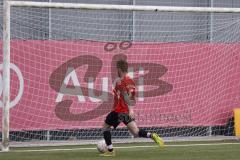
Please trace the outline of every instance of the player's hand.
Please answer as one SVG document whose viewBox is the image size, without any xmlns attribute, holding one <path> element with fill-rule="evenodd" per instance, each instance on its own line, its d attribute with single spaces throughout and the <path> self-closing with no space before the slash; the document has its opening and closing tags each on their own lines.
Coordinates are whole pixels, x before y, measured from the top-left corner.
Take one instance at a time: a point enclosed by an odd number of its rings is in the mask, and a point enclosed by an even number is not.
<svg viewBox="0 0 240 160">
<path fill-rule="evenodd" d="M 129 112 L 129 117 L 132 119 L 134 119 L 134 113 L 132 109 L 130 109 Z"/>
</svg>

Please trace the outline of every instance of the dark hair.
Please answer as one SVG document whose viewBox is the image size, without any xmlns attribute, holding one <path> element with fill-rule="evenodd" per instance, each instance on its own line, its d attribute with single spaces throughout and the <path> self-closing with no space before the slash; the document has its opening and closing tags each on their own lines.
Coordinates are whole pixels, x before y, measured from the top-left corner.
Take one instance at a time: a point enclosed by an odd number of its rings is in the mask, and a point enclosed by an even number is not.
<svg viewBox="0 0 240 160">
<path fill-rule="evenodd" d="M 128 72 L 128 63 L 124 60 L 118 60 L 117 63 L 117 68 L 121 69 L 123 72 Z"/>
</svg>

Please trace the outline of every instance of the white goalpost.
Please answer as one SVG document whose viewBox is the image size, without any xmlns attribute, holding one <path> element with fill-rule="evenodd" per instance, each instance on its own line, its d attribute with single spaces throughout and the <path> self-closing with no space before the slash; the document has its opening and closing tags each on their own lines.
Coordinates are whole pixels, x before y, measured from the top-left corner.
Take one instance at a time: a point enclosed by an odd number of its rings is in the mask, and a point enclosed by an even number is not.
<svg viewBox="0 0 240 160">
<path fill-rule="evenodd" d="M 138 97 L 136 109 L 136 118 L 139 125 L 167 137 L 198 137 L 213 135 L 221 135 L 225 132 L 232 132 L 233 128 L 226 128 L 232 116 L 232 111 L 239 103 L 234 99 L 239 93 L 237 89 L 239 77 L 238 64 L 238 59 L 240 48 L 239 38 L 240 22 L 240 8 L 206 7 L 184 7 L 162 6 L 90 4 L 46 2 L 12 1 L 5 0 L 3 8 L 3 34 L 2 49 L 3 53 L 2 100 L 2 151 L 9 151 L 10 131 L 10 116 L 13 129 L 12 138 L 17 141 L 36 139 L 45 140 L 85 140 L 101 138 L 100 127 L 108 110 L 107 106 L 111 104 L 111 82 L 108 78 L 114 75 L 112 67 L 117 58 L 127 58 L 133 71 L 132 75 L 136 80 L 139 91 L 147 90 L 138 94 L 146 97 Z M 16 107 L 11 106 L 11 95 L 16 96 L 19 88 L 18 77 L 20 71 L 24 78 L 24 92 Z M 114 138 L 131 137 L 128 132 L 121 128 L 112 134 Z M 84 91 L 84 87 L 92 89 L 96 86 L 95 94 L 107 96 L 107 103 L 100 96 L 90 96 L 90 91 Z M 13 75 L 14 79 L 10 80 L 10 71 L 12 63 L 19 68 L 19 72 L 13 69 L 18 75 Z M 79 64 L 97 67 L 89 71 L 85 68 L 78 70 Z M 74 85 L 75 90 L 70 90 L 67 85 Z M 20 20 L 21 13 L 26 23 Z M 136 79 L 142 76 L 146 79 L 142 80 Z M 94 80 L 90 81 L 91 76 L 96 76 Z M 230 18 L 222 14 L 231 14 Z M 185 13 L 193 13 L 193 15 L 185 15 Z M 75 98 L 71 102 L 66 99 Z M 75 107 L 80 103 L 82 107 Z M 213 14 L 217 14 L 215 20 Z M 149 86 L 153 85 L 155 90 Z M 83 77 L 90 74 L 90 77 Z M 169 14 L 173 14 L 170 19 Z M 163 90 L 156 89 L 158 87 Z"/>
<path fill-rule="evenodd" d="M 10 95 L 10 5 L 6 2 L 8 1 L 4 1 L 4 10 L 3 15 L 4 13 L 3 19 L 4 23 L 3 28 L 3 85 L 3 103 L 2 122 L 2 151 L 8 151 L 9 149 L 9 121 Z"/>
</svg>

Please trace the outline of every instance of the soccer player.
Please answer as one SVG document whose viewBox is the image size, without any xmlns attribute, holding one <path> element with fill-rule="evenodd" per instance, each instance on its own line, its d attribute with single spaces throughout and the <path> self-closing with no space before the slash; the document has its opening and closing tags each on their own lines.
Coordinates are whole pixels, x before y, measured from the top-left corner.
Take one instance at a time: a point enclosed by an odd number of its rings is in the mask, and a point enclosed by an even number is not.
<svg viewBox="0 0 240 160">
<path fill-rule="evenodd" d="M 102 156 L 115 156 L 115 152 L 114 152 L 112 143 L 110 129 L 112 125 L 115 128 L 122 122 L 126 125 L 129 130 L 134 136 L 135 137 L 141 137 L 150 138 L 154 140 L 160 147 L 164 147 L 164 143 L 162 139 L 155 133 L 151 133 L 144 130 L 138 128 L 134 120 L 134 116 L 133 107 L 135 104 L 135 84 L 133 80 L 127 75 L 128 67 L 128 63 L 124 60 L 121 60 L 117 61 L 117 70 L 119 78 L 116 83 L 114 90 L 114 102 L 113 109 L 107 116 L 105 120 L 105 122 L 103 126 L 103 134 L 105 141 L 107 145 L 108 151 L 102 154 L 99 155 Z"/>
</svg>

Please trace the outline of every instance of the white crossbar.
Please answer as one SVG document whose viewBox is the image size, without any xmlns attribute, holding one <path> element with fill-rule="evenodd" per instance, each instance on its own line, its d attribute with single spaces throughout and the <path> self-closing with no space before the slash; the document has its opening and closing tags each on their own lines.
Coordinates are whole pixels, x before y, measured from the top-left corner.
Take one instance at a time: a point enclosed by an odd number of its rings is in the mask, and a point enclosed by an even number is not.
<svg viewBox="0 0 240 160">
<path fill-rule="evenodd" d="M 50 2 L 52 3 L 46 2 L 37 2 L 17 1 L 9 1 L 7 2 L 11 5 L 9 6 L 20 7 L 29 7 L 48 8 L 52 8 L 73 9 L 79 9 L 100 10 L 113 10 L 134 11 L 146 11 L 167 12 L 201 12 L 222 13 L 240 13 L 240 8 L 223 8 L 217 7 L 219 8 L 213 7 L 181 7 L 161 6 L 150 6 L 130 5 L 118 5 L 98 4 L 90 4 L 70 3 L 56 3 Z"/>
</svg>

